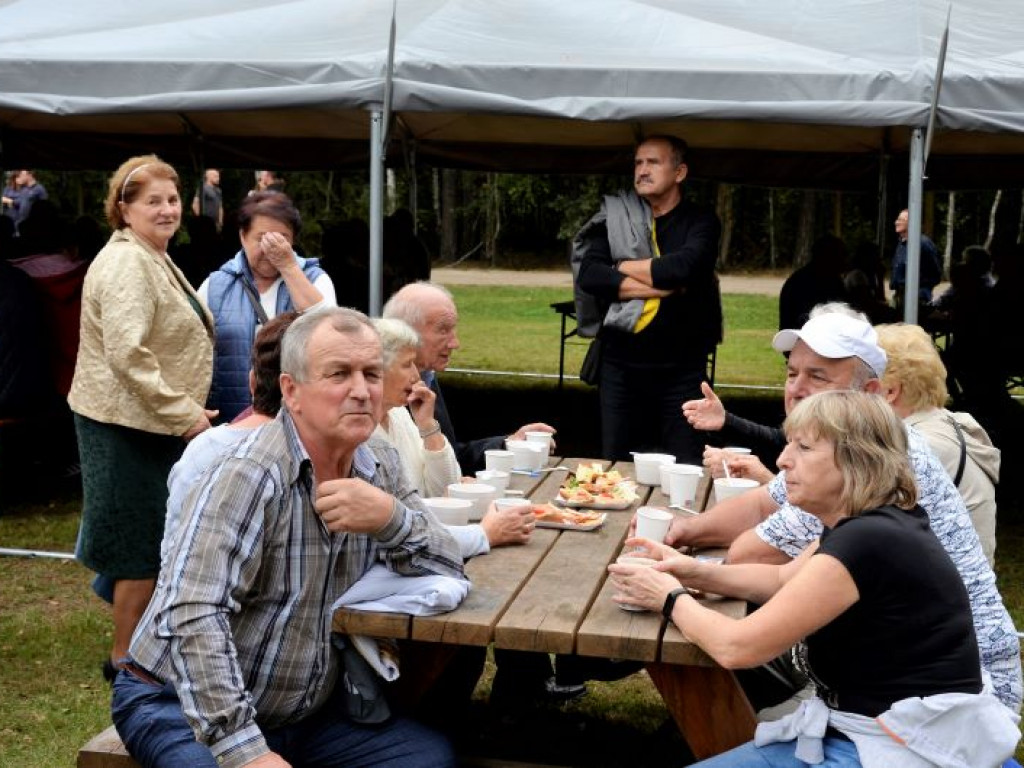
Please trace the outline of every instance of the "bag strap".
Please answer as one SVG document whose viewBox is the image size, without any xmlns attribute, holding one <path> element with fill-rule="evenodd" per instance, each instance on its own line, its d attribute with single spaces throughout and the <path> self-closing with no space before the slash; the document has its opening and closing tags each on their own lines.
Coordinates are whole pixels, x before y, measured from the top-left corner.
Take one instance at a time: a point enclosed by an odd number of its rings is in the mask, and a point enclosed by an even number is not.
<svg viewBox="0 0 1024 768">
<path fill-rule="evenodd" d="M 960 485 L 965 467 L 967 455 L 966 443 L 962 429 L 955 419 L 951 416 L 947 414 L 946 419 L 953 427 L 957 435 L 960 447 L 960 455 L 958 467 L 954 480 L 954 485 L 958 487 Z"/>
<path fill-rule="evenodd" d="M 254 287 L 242 275 L 241 279 L 242 285 L 247 297 L 252 305 L 257 317 L 259 325 L 265 325 L 269 319 L 262 305 Z"/>
</svg>

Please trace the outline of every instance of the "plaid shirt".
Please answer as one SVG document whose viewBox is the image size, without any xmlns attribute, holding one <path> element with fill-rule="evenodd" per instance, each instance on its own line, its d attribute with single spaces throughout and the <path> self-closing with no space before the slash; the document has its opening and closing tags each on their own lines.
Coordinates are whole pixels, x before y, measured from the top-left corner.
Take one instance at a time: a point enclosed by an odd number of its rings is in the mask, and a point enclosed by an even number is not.
<svg viewBox="0 0 1024 768">
<path fill-rule="evenodd" d="M 269 751 L 260 729 L 298 722 L 321 708 L 333 689 L 339 667 L 331 646 L 332 603 L 379 560 L 396 573 L 462 576 L 462 562 L 456 543 L 447 532 L 409 505 L 419 507 L 419 499 L 404 477 L 395 450 L 378 442 L 356 448 L 351 474 L 391 493 L 395 498 L 391 520 L 376 535 L 330 533 L 313 507 L 316 486 L 312 464 L 284 407 L 274 421 L 253 432 L 205 473 L 185 500 L 176 537 L 161 570 L 154 596 L 134 635 L 129 653 L 136 664 L 175 686 L 185 715 L 200 741 L 208 745 L 220 764 L 229 768 L 244 764 Z"/>
</svg>

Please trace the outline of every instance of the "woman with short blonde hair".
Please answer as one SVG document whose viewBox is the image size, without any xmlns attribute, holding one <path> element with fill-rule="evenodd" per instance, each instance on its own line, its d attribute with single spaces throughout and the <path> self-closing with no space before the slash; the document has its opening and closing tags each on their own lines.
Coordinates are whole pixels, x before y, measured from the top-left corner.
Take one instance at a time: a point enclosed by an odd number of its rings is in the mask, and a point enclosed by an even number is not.
<svg viewBox="0 0 1024 768">
<path fill-rule="evenodd" d="M 898 323 L 877 326 L 878 342 L 887 354 L 888 363 L 881 381 L 883 394 L 899 417 L 924 435 L 930 447 L 954 482 L 963 499 L 990 566 L 994 564 L 994 552 L 996 544 L 996 510 L 995 486 L 999 478 L 1001 456 L 982 426 L 970 414 L 947 411 L 946 369 L 929 335 L 920 326 Z"/>
<path fill-rule="evenodd" d="M 655 561 L 652 565 L 610 564 L 616 602 L 660 612 L 724 668 L 746 668 L 763 664 L 792 648 L 795 662 L 814 684 L 816 694 L 791 715 L 758 726 L 756 740 L 698 764 L 704 768 L 786 768 L 807 763 L 847 767 L 878 768 L 901 765 L 933 765 L 938 754 L 971 754 L 973 765 L 995 768 L 1011 755 L 1020 736 L 1014 715 L 983 685 L 980 657 L 967 590 L 953 561 L 931 529 L 926 512 L 916 504 L 916 486 L 908 458 L 905 428 L 882 397 L 852 390 L 816 393 L 797 404 L 784 424 L 787 443 L 778 461 L 791 503 L 820 520 L 824 530 L 818 541 L 787 565 L 713 563 L 686 556 L 661 543 L 635 538 L 626 541 Z M 696 601 L 690 590 L 733 596 L 763 605 L 742 619 L 732 619 Z M 987 733 L 970 725 L 985 721 Z"/>
</svg>

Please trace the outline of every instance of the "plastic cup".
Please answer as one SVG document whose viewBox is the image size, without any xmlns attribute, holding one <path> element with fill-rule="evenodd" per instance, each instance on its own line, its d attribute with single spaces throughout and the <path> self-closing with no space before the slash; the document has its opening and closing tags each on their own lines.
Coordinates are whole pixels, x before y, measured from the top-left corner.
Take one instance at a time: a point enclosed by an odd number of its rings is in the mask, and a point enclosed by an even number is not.
<svg viewBox="0 0 1024 768">
<path fill-rule="evenodd" d="M 636 512 L 636 536 L 649 539 L 659 543 L 663 542 L 669 530 L 674 515 L 666 510 L 654 507 L 642 506 Z"/>
<path fill-rule="evenodd" d="M 469 522 L 477 522 L 482 518 L 491 502 L 498 498 L 498 492 L 493 486 L 482 483 L 455 483 L 447 485 L 447 490 L 449 498 L 466 499 L 473 503 L 469 515 Z"/>
<path fill-rule="evenodd" d="M 653 565 L 656 561 L 650 558 L 636 555 L 626 554 L 618 556 L 616 563 L 632 565 L 649 566 Z M 623 610 L 630 612 L 646 612 L 645 608 L 638 606 L 617 603 L 618 607 Z"/>
<path fill-rule="evenodd" d="M 660 489 L 663 494 L 667 496 L 669 493 L 669 483 L 667 471 L 668 467 L 675 466 L 674 462 L 670 463 L 666 462 L 658 465 L 659 474 Z"/>
<path fill-rule="evenodd" d="M 510 472 L 514 467 L 514 456 L 510 450 L 490 449 L 485 451 L 485 465 L 487 470 L 492 471 L 499 471 Z"/>
<path fill-rule="evenodd" d="M 550 452 L 552 441 L 552 434 L 544 431 L 527 431 L 525 435 L 527 442 L 543 445 L 545 452 Z"/>
<path fill-rule="evenodd" d="M 513 455 L 513 465 L 514 470 L 531 471 L 536 471 L 542 468 L 547 458 L 547 450 L 543 445 L 523 440 L 507 440 L 506 445 Z"/>
<path fill-rule="evenodd" d="M 494 503 L 497 511 L 502 512 L 513 510 L 520 510 L 525 507 L 532 507 L 532 501 L 521 497 L 505 497 L 496 499 Z"/>
<path fill-rule="evenodd" d="M 676 464 L 667 466 L 667 473 L 669 481 L 669 500 L 671 505 L 675 506 L 691 508 L 695 507 L 696 492 L 703 475 L 703 469 L 697 465 Z"/>
<path fill-rule="evenodd" d="M 475 473 L 475 477 L 479 482 L 491 485 L 497 489 L 500 495 L 504 495 L 510 482 L 510 475 L 507 471 L 489 470 L 480 470 Z"/>
<path fill-rule="evenodd" d="M 744 455 L 748 455 L 752 453 L 752 450 L 748 448 L 737 446 L 728 446 L 723 448 L 724 451 L 730 453 Z"/>
<path fill-rule="evenodd" d="M 458 498 L 444 497 L 429 497 L 422 500 L 425 507 L 442 523 L 446 525 L 467 525 L 473 505 L 471 500 Z"/>
<path fill-rule="evenodd" d="M 716 478 L 714 482 L 715 498 L 717 503 L 739 495 L 759 486 L 759 482 L 755 480 L 747 478 Z"/>
<path fill-rule="evenodd" d="M 659 465 L 667 463 L 673 463 L 677 460 L 673 455 L 654 453 L 634 453 L 634 463 L 637 482 L 646 485 L 658 485 L 660 481 L 660 476 Z"/>
</svg>

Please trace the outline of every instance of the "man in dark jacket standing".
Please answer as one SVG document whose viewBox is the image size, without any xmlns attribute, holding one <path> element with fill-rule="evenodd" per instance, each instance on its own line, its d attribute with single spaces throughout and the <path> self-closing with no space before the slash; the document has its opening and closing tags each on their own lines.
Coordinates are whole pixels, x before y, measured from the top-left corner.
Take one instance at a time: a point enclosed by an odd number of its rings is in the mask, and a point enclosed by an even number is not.
<svg viewBox="0 0 1024 768">
<path fill-rule="evenodd" d="M 662 451 L 675 455 L 680 462 L 699 463 L 704 441 L 681 416 L 680 403 L 696 397 L 706 373 L 707 358 L 722 337 L 722 310 L 715 268 L 721 225 L 713 212 L 701 210 L 683 199 L 681 184 L 687 176 L 686 143 L 673 136 L 653 136 L 643 141 L 635 151 L 634 192 L 606 197 L 601 211 L 577 235 L 575 250 L 581 256 L 577 272 L 577 287 L 607 306 L 598 337 L 602 346 L 599 374 L 603 453 L 605 459 L 629 459 L 631 451 Z"/>
</svg>

